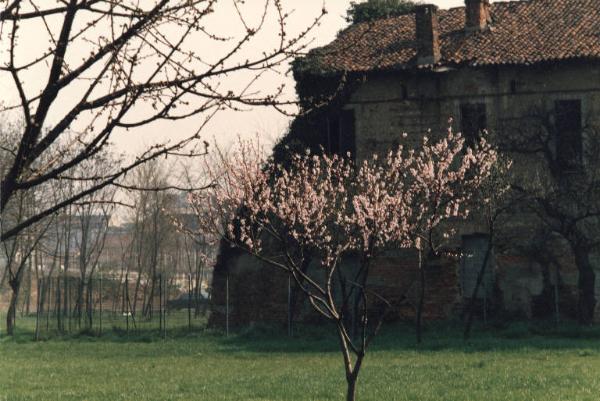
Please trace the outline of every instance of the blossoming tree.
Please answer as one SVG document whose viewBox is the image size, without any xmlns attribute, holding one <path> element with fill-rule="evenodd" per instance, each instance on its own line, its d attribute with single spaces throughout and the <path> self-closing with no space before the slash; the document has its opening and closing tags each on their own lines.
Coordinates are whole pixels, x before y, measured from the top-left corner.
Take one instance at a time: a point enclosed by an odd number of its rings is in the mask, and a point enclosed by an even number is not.
<svg viewBox="0 0 600 401">
<path fill-rule="evenodd" d="M 194 194 L 190 198 L 198 213 L 202 229 L 219 235 L 232 245 L 258 258 L 265 264 L 282 270 L 289 274 L 317 312 L 334 325 L 340 344 L 347 381 L 347 400 L 355 400 L 357 379 L 368 347 L 381 325 L 389 302 L 368 285 L 369 272 L 378 256 L 389 250 L 419 246 L 424 236 L 450 217 L 464 217 L 468 212 L 464 205 L 489 173 L 490 167 L 496 160 L 496 153 L 484 141 L 475 149 L 464 149 L 464 139 L 451 133 L 438 142 L 430 143 L 426 138 L 420 150 L 406 150 L 401 147 L 382 156 L 375 155 L 355 165 L 351 158 L 334 155 L 291 155 L 289 164 L 285 167 L 265 158 L 256 143 L 240 141 L 238 148 L 229 154 L 220 153 L 217 162 L 207 166 L 207 173 L 214 183 L 209 190 Z M 353 256 L 358 264 L 344 263 Z"/>
<path fill-rule="evenodd" d="M 463 220 L 470 216 L 470 209 L 474 202 L 488 203 L 489 199 L 480 198 L 482 185 L 487 181 L 497 160 L 497 154 L 483 137 L 474 148 L 465 147 L 464 138 L 448 129 L 446 136 L 435 143 L 431 143 L 428 137 L 424 136 L 422 145 L 409 168 L 413 183 L 410 190 L 414 197 L 413 207 L 415 211 L 414 224 L 411 230 L 411 236 L 419 253 L 419 291 L 416 312 L 416 339 L 419 344 L 422 340 L 422 317 L 426 290 L 425 263 L 433 258 L 452 256 L 442 249 L 455 232 L 455 226 L 450 223 L 448 219 Z"/>
</svg>

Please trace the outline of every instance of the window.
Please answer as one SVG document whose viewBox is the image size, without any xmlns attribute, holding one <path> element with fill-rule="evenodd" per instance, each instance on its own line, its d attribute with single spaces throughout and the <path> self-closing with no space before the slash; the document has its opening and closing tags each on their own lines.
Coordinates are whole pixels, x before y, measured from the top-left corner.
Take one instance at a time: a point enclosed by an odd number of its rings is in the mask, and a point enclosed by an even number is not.
<svg viewBox="0 0 600 401">
<path fill-rule="evenodd" d="M 400 90 L 400 94 L 401 100 L 407 100 L 408 96 L 408 90 L 406 84 L 401 84 Z"/>
<path fill-rule="evenodd" d="M 478 276 L 483 264 L 489 243 L 489 237 L 484 234 L 467 235 L 462 237 L 462 251 L 463 255 L 461 259 L 460 272 L 460 282 L 463 298 L 471 298 L 476 285 Z M 489 298 L 492 296 L 494 283 L 493 260 L 493 254 L 489 254 L 482 282 L 478 291 L 478 299 Z"/>
<path fill-rule="evenodd" d="M 350 152 L 354 158 L 355 152 L 355 118 L 353 110 L 341 110 L 339 114 L 328 116 L 327 135 L 327 149 L 330 153 L 344 155 L 349 152 Z"/>
<path fill-rule="evenodd" d="M 557 138 L 556 143 L 556 149 L 557 161 L 561 169 L 567 171 L 574 170 L 580 167 L 582 163 L 582 147 L 581 100 L 560 100 L 555 102 L 555 125 Z"/>
<path fill-rule="evenodd" d="M 487 128 L 486 105 L 482 103 L 461 104 L 461 130 L 462 134 L 465 139 L 465 146 L 471 146 L 478 143 L 482 132 Z"/>
</svg>

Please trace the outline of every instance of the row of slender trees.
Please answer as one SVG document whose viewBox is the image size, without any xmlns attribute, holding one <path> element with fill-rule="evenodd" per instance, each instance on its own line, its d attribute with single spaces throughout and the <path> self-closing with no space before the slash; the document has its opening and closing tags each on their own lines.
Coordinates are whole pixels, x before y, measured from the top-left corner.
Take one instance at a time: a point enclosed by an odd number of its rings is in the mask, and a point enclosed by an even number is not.
<svg viewBox="0 0 600 401">
<path fill-rule="evenodd" d="M 56 238 L 45 251 L 57 270 L 79 266 L 79 274 L 84 284 L 97 268 L 95 259 L 103 242 L 102 235 L 84 240 L 76 261 L 67 250 L 77 246 L 69 233 L 77 226 L 82 233 L 89 224 L 84 216 L 104 216 L 107 221 L 116 212 L 109 206 L 116 188 L 162 191 L 166 188 L 130 184 L 131 175 L 141 166 L 166 157 L 200 157 L 206 154 L 205 129 L 210 120 L 222 111 L 254 106 L 273 107 L 282 112 L 293 112 L 296 101 L 279 85 L 273 86 L 273 76 L 287 72 L 289 61 L 302 54 L 310 42 L 310 34 L 327 13 L 319 7 L 313 19 L 291 34 L 288 28 L 294 17 L 289 5 L 280 0 L 263 0 L 249 4 L 211 0 L 152 0 L 148 1 L 72 0 L 55 3 L 44 1 L 0 0 L 0 79 L 7 92 L 0 103 L 0 138 L 2 142 L 0 164 L 0 241 L 9 262 L 2 275 L 12 294 L 7 323 L 9 333 L 13 330 L 16 302 L 31 257 L 50 234 Z M 150 215 L 137 220 L 136 242 L 130 251 L 145 252 L 149 249 L 142 239 L 154 234 L 152 249 L 136 262 L 137 270 L 150 263 L 149 279 L 140 278 L 140 287 L 150 282 L 146 295 L 152 300 L 157 262 L 168 258 L 160 249 L 167 237 L 156 231 L 160 226 L 159 217 Z M 132 137 L 148 144 L 126 158 L 113 154 L 115 138 Z M 165 132 L 169 133 L 154 141 L 138 136 L 156 129 Z M 279 34 L 264 36 L 267 29 L 275 29 Z M 219 18 L 229 21 L 225 33 Z M 185 131 L 178 128 L 181 121 L 188 121 Z M 83 286 L 76 297 L 86 297 Z"/>
<path fill-rule="evenodd" d="M 65 311 L 57 315 L 59 329 L 64 329 L 64 314 L 75 317 L 80 328 L 91 326 L 94 311 L 93 284 L 102 273 L 106 282 L 112 281 L 117 288 L 105 303 L 114 311 L 151 317 L 156 300 L 160 277 L 173 283 L 177 277 L 185 276 L 186 285 L 191 279 L 195 313 L 199 314 L 209 274 L 208 268 L 214 252 L 211 241 L 191 236 L 188 232 L 177 230 L 180 223 L 195 224 L 181 192 L 169 187 L 168 178 L 173 169 L 165 162 L 151 161 L 137 170 L 125 182 L 137 190 L 122 189 L 115 186 L 104 188 L 87 196 L 56 213 L 30 226 L 15 236 L 2 242 L 0 262 L 0 295 L 7 300 L 6 333 L 13 334 L 19 305 L 25 314 L 37 307 L 43 311 L 52 308 Z M 80 183 L 75 180 L 65 180 L 22 192 L 19 198 L 3 214 L 2 224 L 17 224 L 31 216 L 59 197 L 78 192 Z M 79 168 L 99 176 L 114 160 L 114 156 L 109 154 L 86 160 Z M 62 305 L 48 305 L 51 296 L 49 287 L 61 285 L 64 291 L 72 282 L 77 284 L 68 299 L 63 294 Z M 0 160 L 10 160 L 12 141 L 8 134 L 3 139 L 0 149 Z M 6 127 L 3 132 L 15 133 L 14 129 Z"/>
</svg>

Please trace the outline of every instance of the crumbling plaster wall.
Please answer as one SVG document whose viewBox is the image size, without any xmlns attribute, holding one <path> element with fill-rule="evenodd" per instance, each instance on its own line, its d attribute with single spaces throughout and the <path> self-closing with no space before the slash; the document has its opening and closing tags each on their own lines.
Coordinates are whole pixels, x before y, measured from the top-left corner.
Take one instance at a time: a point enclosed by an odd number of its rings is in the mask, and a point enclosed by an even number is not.
<svg viewBox="0 0 600 401">
<path fill-rule="evenodd" d="M 399 144 L 410 146 L 420 144 L 423 133 L 434 137 L 448 128 L 449 118 L 453 118 L 452 129 L 460 131 L 460 104 L 466 102 L 485 103 L 491 141 L 509 127 L 518 127 L 532 109 L 552 110 L 555 99 L 581 99 L 584 124 L 600 125 L 600 64 L 587 64 L 582 62 L 559 66 L 553 65 L 526 68 L 516 67 L 460 69 L 434 73 L 399 72 L 372 76 L 354 93 L 345 108 L 354 110 L 357 158 L 361 159 Z M 224 327 L 225 311 L 225 278 L 229 275 L 230 323 L 233 327 L 255 322 L 285 323 L 288 315 L 288 288 L 286 275 L 241 252 L 227 262 L 224 270 L 214 276 L 211 321 Z M 514 249 L 495 251 L 496 259 L 493 264 L 504 308 L 515 315 L 533 316 L 536 300 L 544 290 L 544 272 L 552 286 L 556 281 L 555 267 L 541 263 Z M 410 319 L 414 317 L 418 291 L 418 264 L 414 252 L 399 250 L 379 258 L 372 267 L 369 285 L 393 304 L 388 316 L 392 319 Z M 446 260 L 427 267 L 427 294 L 424 313 L 426 319 L 440 319 L 449 317 L 460 311 L 463 297 L 458 284 L 458 263 Z M 552 244 L 560 256 L 560 300 L 565 300 L 560 313 L 568 315 L 576 298 L 577 272 L 565 244 Z M 533 216 L 522 215 L 502 223 L 503 236 L 523 244 L 536 235 L 537 223 Z M 535 158 L 511 155 L 515 162 L 513 169 L 514 179 L 522 181 L 540 181 L 544 170 Z M 485 230 L 478 222 L 472 221 L 460 226 L 451 246 L 460 246 L 460 236 Z M 305 299 L 296 306 L 295 320 L 312 320 L 315 314 Z M 597 294 L 600 294 L 600 254 L 592 260 L 598 271 Z M 409 133 L 408 138 L 402 139 L 402 132 Z M 595 312 L 600 321 L 600 306 Z M 312 265 L 313 273 L 319 268 Z"/>
<path fill-rule="evenodd" d="M 422 134 L 431 130 L 432 134 L 443 132 L 448 128 L 449 117 L 454 119 L 452 129 L 460 131 L 460 104 L 465 103 L 486 103 L 488 128 L 492 134 L 498 134 L 514 120 L 521 120 L 536 107 L 551 111 L 556 99 L 581 99 L 585 123 L 600 125 L 600 63 L 588 63 L 582 62 L 563 65 L 549 65 L 525 68 L 519 67 L 460 68 L 443 72 L 425 72 L 418 74 L 411 72 L 383 73 L 369 77 L 363 85 L 359 87 L 351 97 L 345 108 L 355 110 L 355 120 L 357 158 L 361 159 L 376 151 L 387 149 L 395 144 L 403 143 L 402 133 L 406 132 L 412 140 L 419 141 Z"/>
<path fill-rule="evenodd" d="M 521 67 L 517 66 L 448 69 L 438 72 L 400 72 L 373 75 L 354 93 L 345 108 L 354 110 L 357 160 L 400 144 L 411 147 L 419 144 L 423 135 L 435 137 L 450 127 L 456 132 L 460 130 L 461 103 L 485 103 L 489 140 L 497 141 L 505 134 L 515 135 L 536 113 L 551 113 L 556 100 L 581 99 L 584 147 L 587 135 L 600 134 L 600 63 L 582 62 L 552 63 L 540 66 Z M 544 269 L 552 269 L 520 254 L 524 246 L 512 247 L 509 243 L 503 253 L 499 251 L 495 266 L 505 309 L 531 316 L 534 301 L 544 290 Z M 542 161 L 531 155 L 511 154 L 513 160 L 512 181 L 537 185 L 543 190 L 547 169 Z M 538 229 L 540 223 L 532 216 L 520 212 L 504 224 L 505 236 L 520 244 L 529 241 Z M 577 272 L 567 247 L 562 244 L 559 253 L 561 266 L 560 281 L 564 286 L 560 298 L 571 303 L 576 297 Z M 462 226 L 459 235 L 479 230 L 478 224 Z M 600 259 L 593 260 L 598 276 L 596 284 L 600 295 Z M 556 274 L 552 273 L 548 276 L 551 283 L 555 282 Z M 408 133 L 408 137 L 403 140 L 402 133 Z M 593 126 L 597 131 L 587 129 Z"/>
<path fill-rule="evenodd" d="M 255 323 L 286 324 L 292 307 L 293 320 L 305 322 L 318 321 L 324 319 L 315 312 L 305 296 L 299 292 L 294 281 L 288 282 L 289 275 L 245 253 L 234 250 L 235 255 L 229 258 L 225 265 L 215 271 L 213 281 L 213 296 L 211 300 L 211 324 L 221 327 L 226 327 L 226 314 L 228 309 L 230 327 L 242 327 Z M 386 318 L 391 320 L 414 319 L 418 297 L 418 259 L 414 251 L 401 249 L 382 256 L 372 264 L 368 282 L 369 287 L 392 304 L 386 311 Z M 431 265 L 427 271 L 431 276 L 428 282 L 428 288 L 438 296 L 428 298 L 424 307 L 424 318 L 429 319 L 441 319 L 449 315 L 459 300 L 455 270 L 445 268 L 448 262 L 443 261 Z M 311 263 L 307 272 L 313 281 L 324 285 L 325 280 L 324 270 L 316 263 Z M 342 263 L 342 268 L 347 276 L 353 277 L 358 267 L 356 258 L 347 257 Z M 382 305 L 377 303 L 377 298 L 369 298 L 373 313 L 380 313 Z M 334 296 L 339 298 L 341 295 L 336 283 Z"/>
</svg>

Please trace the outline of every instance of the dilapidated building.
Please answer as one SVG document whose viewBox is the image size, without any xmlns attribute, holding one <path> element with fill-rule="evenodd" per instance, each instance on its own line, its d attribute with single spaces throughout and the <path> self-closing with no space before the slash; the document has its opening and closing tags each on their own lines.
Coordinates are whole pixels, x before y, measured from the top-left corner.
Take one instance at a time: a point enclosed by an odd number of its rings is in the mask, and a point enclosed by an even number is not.
<svg viewBox="0 0 600 401">
<path fill-rule="evenodd" d="M 492 3 L 487 0 L 465 0 L 465 6 L 441 11 L 435 5 L 420 5 L 410 14 L 351 25 L 327 46 L 315 50 L 294 65 L 300 98 L 312 103 L 328 100 L 328 105 L 299 121 L 287 140 L 322 145 L 331 152 L 352 152 L 358 160 L 408 141 L 419 141 L 423 133 L 445 132 L 449 125 L 473 142 L 484 132 L 514 161 L 511 178 L 515 187 L 530 188 L 546 216 L 521 206 L 506 218 L 486 276 L 481 297 L 498 311 L 526 317 L 547 317 L 558 312 L 565 316 L 576 316 L 581 289 L 587 286 L 587 297 L 600 293 L 600 280 L 594 280 L 594 271 L 600 271 L 596 240 L 600 237 L 597 219 L 600 202 L 594 189 L 598 154 L 595 143 L 600 142 L 600 0 L 528 0 Z M 234 325 L 255 321 L 283 321 L 288 315 L 289 304 L 297 308 L 293 291 L 287 291 L 286 278 L 264 268 L 248 256 L 230 255 L 222 257 L 213 282 L 214 320 L 219 321 L 225 308 L 225 279 L 229 277 L 229 307 Z M 467 260 L 429 263 L 425 316 L 431 319 L 447 318 L 460 313 L 465 298 L 470 296 L 488 238 L 476 223 L 462 226 L 455 244 L 474 256 Z M 417 263 L 407 250 L 380 259 L 369 283 L 392 302 L 394 318 L 411 318 L 415 308 Z M 545 199 L 550 187 L 567 188 L 574 206 L 563 207 L 565 199 Z M 266 286 L 264 276 L 279 282 Z"/>
</svg>

